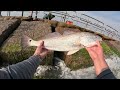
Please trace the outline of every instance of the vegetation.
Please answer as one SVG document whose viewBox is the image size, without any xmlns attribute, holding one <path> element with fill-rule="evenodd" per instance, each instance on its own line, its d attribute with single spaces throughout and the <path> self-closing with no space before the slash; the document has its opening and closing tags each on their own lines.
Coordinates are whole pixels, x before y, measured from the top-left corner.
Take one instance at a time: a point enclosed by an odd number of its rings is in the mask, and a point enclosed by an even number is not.
<svg viewBox="0 0 120 90">
<path fill-rule="evenodd" d="M 23 21 L 19 27 L 18 28 L 13 34 L 6 42 L 4 46 L 2 48 L 0 54 L 0 60 L 2 57 L 2 61 L 6 62 L 10 64 L 16 63 L 26 59 L 30 56 L 33 55 L 34 51 L 35 51 L 35 47 L 31 47 L 23 50 L 22 49 L 20 45 L 20 40 L 19 42 L 20 37 L 20 33 L 25 34 L 29 35 L 27 36 L 32 36 L 32 38 L 36 40 L 42 36 L 43 35 L 48 33 L 49 31 L 50 33 L 50 27 L 48 28 L 49 25 L 46 26 L 46 24 L 40 24 L 40 22 L 34 22 L 36 21 L 31 22 Z M 80 68 L 86 68 L 92 66 L 93 64 L 89 55 L 85 48 L 83 49 L 82 49 L 78 52 L 70 56 L 66 56 L 64 59 L 67 66 L 73 70 L 76 70 Z M 106 42 L 102 42 L 102 45 L 105 55 L 109 57 L 110 55 L 115 54 L 119 56 L 120 56 L 120 51 L 117 50 L 117 49 L 107 45 Z M 68 25 L 64 23 L 60 22 L 52 21 L 54 22 L 51 22 L 53 26 L 62 27 L 72 28 L 82 30 L 80 31 L 84 31 L 85 30 L 81 28 L 73 25 Z M 41 64 L 51 65 L 52 63 L 53 53 L 50 53 L 45 59 L 43 63 Z M 49 24 L 51 23 L 49 22 L 48 22 Z"/>
<path fill-rule="evenodd" d="M 82 49 L 78 52 L 72 55 L 73 56 L 68 56 L 65 61 L 66 65 L 73 70 L 76 70 L 80 68 L 86 68 L 92 66 L 93 64 L 89 55 L 89 54 L 85 48 L 83 49 Z M 101 43 L 105 56 L 108 57 L 111 55 L 115 54 L 119 56 L 120 58 L 120 51 L 117 50 L 117 49 L 107 45 L 104 41 Z"/>
</svg>

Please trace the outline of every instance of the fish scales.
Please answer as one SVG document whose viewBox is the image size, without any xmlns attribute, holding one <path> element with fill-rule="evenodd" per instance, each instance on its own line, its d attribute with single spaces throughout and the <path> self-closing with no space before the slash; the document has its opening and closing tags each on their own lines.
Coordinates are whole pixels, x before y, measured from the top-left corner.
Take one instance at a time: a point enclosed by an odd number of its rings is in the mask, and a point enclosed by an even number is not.
<svg viewBox="0 0 120 90">
<path fill-rule="evenodd" d="M 44 41 L 45 48 L 50 50 L 57 51 L 68 51 L 68 54 L 66 55 L 70 55 L 73 54 L 81 49 L 86 47 L 90 47 L 97 44 L 96 41 L 102 41 L 102 38 L 99 36 L 89 32 L 77 32 L 65 31 L 62 36 L 59 32 L 58 34 L 58 32 L 50 33 L 38 41 L 36 41 L 32 39 L 31 38 L 26 36 L 22 37 L 22 38 L 21 42 L 23 47 L 26 46 L 38 46 L 40 42 L 40 41 Z"/>
</svg>

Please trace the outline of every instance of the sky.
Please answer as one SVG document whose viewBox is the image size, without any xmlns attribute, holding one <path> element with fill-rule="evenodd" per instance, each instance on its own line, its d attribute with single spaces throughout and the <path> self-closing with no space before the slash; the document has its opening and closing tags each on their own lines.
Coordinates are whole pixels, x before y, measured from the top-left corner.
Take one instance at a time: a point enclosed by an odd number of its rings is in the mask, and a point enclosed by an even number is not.
<svg viewBox="0 0 120 90">
<path fill-rule="evenodd" d="M 93 17 L 105 23 L 106 24 L 111 26 L 119 31 L 120 31 L 120 11 L 84 11 L 81 13 L 84 13 Z"/>
<path fill-rule="evenodd" d="M 78 13 L 76 13 L 72 11 L 67 11 L 70 15 L 75 15 L 80 16 L 80 14 L 85 14 L 97 19 L 114 28 L 114 29 L 118 29 L 116 30 L 120 31 L 120 11 L 75 11 Z M 12 13 L 11 11 L 11 16 L 15 16 L 13 15 L 17 16 L 21 16 L 21 12 L 17 11 L 13 11 Z M 42 18 L 43 17 L 45 13 L 43 11 L 39 11 L 41 12 L 38 14 L 38 17 Z M 31 11 L 26 11 L 24 14 L 24 16 L 26 16 L 30 15 Z M 3 10 L 2 15 L 7 15 L 6 11 L 4 11 Z M 57 20 L 61 20 L 61 18 L 57 18 Z M 65 12 L 66 11 L 61 11 L 61 12 Z M 32 15 L 35 16 L 35 13 Z"/>
</svg>

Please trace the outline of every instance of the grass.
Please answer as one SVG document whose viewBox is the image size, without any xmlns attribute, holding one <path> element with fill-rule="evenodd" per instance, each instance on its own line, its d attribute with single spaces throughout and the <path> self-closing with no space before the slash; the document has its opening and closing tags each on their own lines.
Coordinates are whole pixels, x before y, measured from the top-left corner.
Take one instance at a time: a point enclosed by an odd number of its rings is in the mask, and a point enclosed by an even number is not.
<svg viewBox="0 0 120 90">
<path fill-rule="evenodd" d="M 102 45 L 105 55 L 109 55 L 108 56 L 115 54 L 119 57 L 120 57 L 120 51 L 116 48 L 110 45 L 108 45 L 104 42 L 103 41 Z"/>
<path fill-rule="evenodd" d="M 36 40 L 41 36 L 45 34 L 48 34 L 46 33 L 51 31 L 48 30 L 48 26 L 46 29 L 46 25 L 40 25 L 39 22 L 33 22 L 33 23 L 25 21 L 26 22 L 22 22 L 21 24 L 16 31 L 15 31 L 13 36 L 16 36 L 13 38 L 14 37 L 10 37 L 13 39 L 11 39 L 7 42 L 6 43 L 2 49 L 2 59 L 4 56 L 4 61 L 7 61 L 12 64 L 12 63 L 16 63 L 26 59 L 34 53 L 35 49 L 35 48 L 32 47 L 24 50 L 21 50 L 21 48 L 18 40 L 19 40 L 20 35 L 19 34 L 21 31 L 23 35 L 24 34 L 28 34 L 26 35 L 31 36 L 33 37 L 30 37 Z M 65 61 L 66 65 L 72 69 L 72 70 L 76 70 L 80 68 L 86 68 L 92 66 L 93 64 L 89 55 L 87 51 L 85 50 L 87 49 L 81 49 L 80 51 L 70 56 L 66 56 Z M 120 56 L 120 52 L 117 49 L 107 45 L 105 42 L 102 42 L 103 52 L 104 50 L 105 55 L 109 56 L 115 53 L 116 54 L 119 56 Z M 66 23 L 60 22 L 61 23 L 55 22 L 51 22 L 52 24 L 56 26 L 56 25 L 60 27 L 64 27 L 75 28 L 81 30 L 79 29 L 84 30 L 81 28 L 76 27 L 78 26 L 72 25 L 67 25 Z M 43 63 L 44 64 L 48 65 L 52 64 L 53 53 L 52 53 L 48 55 L 45 59 Z"/>
<path fill-rule="evenodd" d="M 119 57 L 120 57 L 120 51 L 117 49 L 113 47 L 110 47 L 111 50 Z"/>
<path fill-rule="evenodd" d="M 67 66 L 68 67 L 72 70 L 77 70 L 81 68 L 82 70 L 82 68 L 86 68 L 94 65 L 93 64 L 93 63 L 87 51 L 85 50 L 87 49 L 81 49 L 80 51 L 76 53 L 71 56 L 67 56 L 65 59 L 65 62 Z M 5 59 L 1 61 L 4 62 L 11 64 L 14 64 L 22 61 L 26 59 L 30 56 L 33 55 L 35 49 L 33 48 L 32 47 L 27 50 L 21 51 L 21 48 L 20 50 L 19 45 L 15 45 L 17 46 L 13 46 L 7 47 L 5 51 L 6 51 L 6 54 L 4 51 L 4 54 L 2 55 L 4 58 Z M 109 47 L 106 43 L 102 43 L 102 45 L 105 55 L 109 56 L 108 57 L 112 54 L 114 53 L 118 55 L 120 55 L 120 52 L 118 51 L 114 48 Z M 53 55 L 52 53 L 47 56 L 42 64 L 43 65 L 52 65 L 52 61 Z M 54 79 L 58 78 L 56 76 L 48 75 L 49 73 L 46 75 L 48 76 L 34 77 L 34 79 L 52 79 L 56 78 Z"/>
<path fill-rule="evenodd" d="M 5 47 L 3 47 L 1 52 L 3 56 L 1 57 L 5 60 L 3 61 L 6 61 L 10 64 L 14 64 L 24 60 L 26 59 L 31 55 L 33 55 L 31 54 L 35 51 L 32 49 L 28 50 L 30 51 L 26 50 L 22 50 L 19 44 L 10 44 L 6 45 Z"/>
<path fill-rule="evenodd" d="M 14 64 L 27 59 L 34 54 L 34 52 L 36 48 L 37 47 L 30 47 L 23 50 L 21 48 L 19 44 L 14 44 L 10 45 L 3 47 L 1 53 L 3 54 L 1 55 L 4 60 L 5 61 L 9 63 L 10 64 Z M 46 57 L 44 61 L 42 64 L 49 65 L 53 62 L 52 61 L 51 59 L 53 55 L 51 54 L 53 53 L 51 53 L 47 55 L 47 59 Z"/>
<path fill-rule="evenodd" d="M 50 27 L 48 24 L 47 26 L 44 24 L 38 24 L 41 22 L 29 22 L 26 21 L 22 22 L 20 26 L 18 28 L 14 33 L 12 37 L 11 36 L 2 48 L 2 50 L 0 52 L 0 63 L 4 63 L 5 61 L 5 63 L 14 64 L 22 61 L 28 58 L 32 55 L 33 55 L 34 51 L 35 51 L 35 47 L 31 47 L 23 50 L 21 50 L 21 47 L 19 42 L 20 36 L 21 31 L 23 35 L 24 34 L 28 34 L 26 35 L 31 36 L 33 37 L 30 37 L 36 40 L 42 36 L 43 35 L 48 33 L 49 31 L 50 33 Z M 84 47 L 83 49 L 82 49 L 76 53 L 70 56 L 66 56 L 65 61 L 66 65 L 73 70 L 76 70 L 82 68 L 86 68 L 92 66 L 93 66 L 92 60 L 91 59 L 88 53 Z M 119 51 L 115 48 L 106 44 L 105 42 L 101 42 L 103 43 L 101 44 L 103 48 L 104 54 L 109 57 L 110 55 L 115 54 L 119 56 L 120 58 L 120 51 Z M 79 29 L 81 31 L 86 31 L 85 29 L 78 27 L 74 25 L 67 25 L 66 23 L 53 21 L 54 22 L 48 22 L 50 23 L 54 26 L 56 26 L 64 28 L 68 27 L 66 28 Z M 51 65 L 52 63 L 53 53 L 49 53 L 42 64 L 47 65 Z M 45 79 L 44 77 L 40 77 L 41 79 Z M 34 79 L 38 79 L 36 76 Z M 53 76 L 52 78 L 54 78 Z"/>
<path fill-rule="evenodd" d="M 17 44 L 14 44 L 10 45 L 10 44 L 6 47 L 3 48 L 3 51 L 7 52 L 11 52 L 20 51 L 21 50 L 20 45 L 16 43 Z"/>
<path fill-rule="evenodd" d="M 94 65 L 93 64 L 93 63 L 90 56 L 89 55 L 89 54 L 85 48 L 82 49 L 76 53 L 71 56 L 67 56 L 65 62 L 67 66 L 73 70 L 76 70 L 82 68 L 86 68 Z M 120 51 L 119 51 L 115 48 L 112 47 L 108 45 L 103 41 L 101 44 L 103 49 L 103 51 L 106 57 L 110 57 L 108 56 L 115 54 L 119 56 L 120 56 Z"/>
<path fill-rule="evenodd" d="M 65 62 L 68 67 L 72 70 L 77 70 L 81 68 L 82 70 L 82 68 L 86 68 L 92 66 L 93 66 L 93 64 L 91 58 L 88 53 L 86 49 L 84 48 L 82 49 L 76 53 L 70 56 L 67 56 Z M 106 44 L 106 42 L 102 42 L 101 44 L 103 49 L 104 54 L 109 57 L 111 55 L 115 54 L 119 56 L 120 55 L 120 51 L 119 51 L 115 48 L 113 48 L 113 47 Z M 42 77 L 37 76 L 39 77 L 34 77 L 34 79 L 45 79 L 49 77 L 40 76 Z M 53 78 L 55 77 L 50 77 Z"/>
<path fill-rule="evenodd" d="M 20 40 L 21 34 L 29 35 L 28 36 L 36 40 L 38 40 L 41 36 L 50 32 L 51 32 L 50 28 L 51 29 L 49 24 L 44 23 L 40 22 L 34 22 L 36 21 L 31 22 L 23 21 L 19 27 L 15 31 L 11 36 L 11 37 L 8 38 L 5 43 L 1 49 L 1 53 L 0 51 L 1 55 L 0 56 L 2 57 L 3 61 L 8 62 L 10 64 L 12 64 L 17 63 L 26 59 L 33 55 L 34 52 L 36 47 L 32 47 L 22 50 L 20 45 L 21 39 Z M 51 63 L 52 54 L 54 53 L 50 53 L 44 61 L 46 61 L 42 63 L 47 65 Z"/>
<path fill-rule="evenodd" d="M 16 43 L 12 44 L 9 44 L 5 45 L 2 49 L 3 52 L 4 50 L 4 53 L 2 53 L 2 57 L 4 58 L 4 61 L 8 62 L 10 64 L 17 63 L 26 59 L 30 56 L 33 55 L 34 51 L 35 51 L 35 47 L 31 47 L 24 50 L 21 50 L 21 48 L 19 44 L 18 43 L 14 44 Z M 86 68 L 92 66 L 93 66 L 92 60 L 91 59 L 86 49 L 84 48 L 82 49 L 76 53 L 70 56 L 66 56 L 65 61 L 66 65 L 73 70 L 76 70 L 82 68 Z M 120 52 L 116 49 L 109 46 L 104 42 L 101 43 L 103 44 L 101 44 L 103 48 L 104 54 L 108 56 L 108 57 L 113 54 L 115 53 L 116 54 L 120 56 Z M 47 65 L 51 65 L 52 63 L 52 59 L 53 55 L 51 52 L 45 59 L 43 63 L 41 64 Z"/>
<path fill-rule="evenodd" d="M 108 46 L 105 42 L 101 42 L 103 43 L 101 44 L 105 55 L 109 56 L 113 54 L 115 53 L 111 50 L 110 46 Z"/>
<path fill-rule="evenodd" d="M 76 53 L 70 56 L 67 56 L 65 62 L 67 66 L 73 70 L 76 70 L 82 68 L 86 68 L 93 65 L 93 64 L 89 55 L 85 48 L 82 49 Z"/>
</svg>

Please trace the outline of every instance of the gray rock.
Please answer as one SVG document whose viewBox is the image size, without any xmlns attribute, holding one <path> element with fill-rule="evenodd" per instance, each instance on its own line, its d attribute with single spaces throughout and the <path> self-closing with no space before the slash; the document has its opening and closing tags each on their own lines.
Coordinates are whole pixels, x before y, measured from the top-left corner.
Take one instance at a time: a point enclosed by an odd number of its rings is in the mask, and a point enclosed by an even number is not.
<svg viewBox="0 0 120 90">
<path fill-rule="evenodd" d="M 47 73 L 47 75 L 51 74 L 51 77 L 53 77 L 56 75 L 60 76 L 57 78 L 62 79 L 94 79 L 96 77 L 95 73 L 94 66 L 88 68 L 80 69 L 75 71 L 71 71 L 70 68 L 69 68 L 65 65 L 64 61 L 58 59 L 59 61 L 58 65 L 56 66 L 57 68 L 56 70 L 60 70 L 58 71 L 62 72 L 58 74 L 57 72 L 57 75 L 55 71 L 54 73 L 52 72 Z M 110 57 L 106 59 L 106 61 L 108 64 L 110 68 L 114 74 L 119 80 L 120 78 L 120 59 L 119 57 L 114 55 L 115 56 L 110 56 Z M 44 77 L 45 72 L 49 69 L 50 69 L 54 70 L 55 67 L 49 66 L 42 66 L 40 65 L 37 70 L 35 74 L 35 76 L 40 76 Z M 50 77 L 46 77 L 49 78 L 50 78 Z"/>
</svg>

